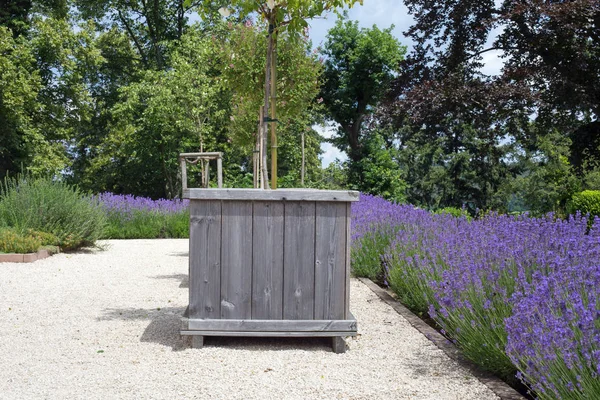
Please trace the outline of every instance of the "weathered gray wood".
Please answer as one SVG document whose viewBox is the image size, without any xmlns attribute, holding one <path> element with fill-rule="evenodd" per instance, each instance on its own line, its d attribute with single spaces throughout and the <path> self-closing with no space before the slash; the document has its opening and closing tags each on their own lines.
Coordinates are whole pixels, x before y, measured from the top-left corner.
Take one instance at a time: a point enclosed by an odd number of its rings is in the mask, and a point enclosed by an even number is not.
<svg viewBox="0 0 600 400">
<path fill-rule="evenodd" d="M 345 353 L 346 349 L 346 345 L 345 341 L 342 337 L 336 336 L 337 337 L 332 337 L 332 349 L 334 353 L 338 354 Z"/>
<path fill-rule="evenodd" d="M 221 236 L 221 201 L 190 201 L 190 218 L 189 289 L 189 317 L 194 318 L 220 318 L 221 283 L 220 278 Z"/>
<path fill-rule="evenodd" d="M 284 205 L 280 202 L 254 202 L 253 241 L 252 280 L 252 319 L 283 319 L 283 276 L 284 212 Z"/>
<path fill-rule="evenodd" d="M 346 225 L 345 246 L 346 250 L 345 271 L 345 281 L 346 279 L 345 288 L 345 313 L 344 318 L 348 319 L 351 317 L 350 308 L 350 288 L 351 266 L 351 203 L 346 203 Z"/>
<path fill-rule="evenodd" d="M 204 346 L 204 336 L 198 335 L 193 335 L 191 338 L 191 347 L 194 348 L 203 348 Z"/>
<path fill-rule="evenodd" d="M 214 330 L 221 331 L 266 331 L 285 332 L 289 331 L 306 332 L 326 331 L 345 332 L 347 336 L 357 332 L 357 325 L 356 320 L 261 320 L 249 319 L 245 320 L 227 319 L 218 319 L 214 320 L 208 319 L 188 319 L 187 324 L 188 328 L 185 330 L 195 330 L 210 331 Z"/>
<path fill-rule="evenodd" d="M 219 158 L 217 158 L 217 171 L 218 183 L 218 187 L 221 188 L 223 187 L 223 181 L 222 164 L 222 160 L 219 156 Z"/>
<path fill-rule="evenodd" d="M 181 153 L 180 156 L 186 158 L 201 157 L 205 159 L 217 159 L 222 157 L 222 153 L 220 152 L 202 152 L 198 153 Z"/>
<path fill-rule="evenodd" d="M 191 199 L 214 200 L 244 200 L 267 201 L 331 201 L 350 202 L 359 200 L 359 193 L 356 191 L 331 191 L 308 189 L 284 189 L 272 190 L 250 189 L 203 189 L 193 188 L 184 191 L 184 197 Z"/>
<path fill-rule="evenodd" d="M 346 251 L 346 204 L 342 203 L 323 202 L 316 205 L 316 229 L 315 252 L 315 319 L 345 319 Z"/>
<path fill-rule="evenodd" d="M 284 259 L 283 304 L 284 309 L 283 314 L 283 319 L 314 319 L 314 294 L 315 270 L 314 266 L 315 248 L 315 202 L 290 202 L 285 204 Z"/>
<path fill-rule="evenodd" d="M 186 190 L 188 189 L 187 168 L 186 162 L 185 158 L 180 158 L 181 173 L 182 181 L 182 193 Z"/>
<path fill-rule="evenodd" d="M 183 336 L 220 336 L 243 337 L 324 337 L 345 336 L 349 336 L 348 332 L 319 331 L 311 332 L 284 332 L 262 331 L 206 331 L 202 330 L 200 331 L 182 331 L 179 333 Z"/>
<path fill-rule="evenodd" d="M 221 318 L 230 319 L 251 319 L 252 266 L 252 202 L 242 201 L 222 201 L 221 266 Z"/>
</svg>

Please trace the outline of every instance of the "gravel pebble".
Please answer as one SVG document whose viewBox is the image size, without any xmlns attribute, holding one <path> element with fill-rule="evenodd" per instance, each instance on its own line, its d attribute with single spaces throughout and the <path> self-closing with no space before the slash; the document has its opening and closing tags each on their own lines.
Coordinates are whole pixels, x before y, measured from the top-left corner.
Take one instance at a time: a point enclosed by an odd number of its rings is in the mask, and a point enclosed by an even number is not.
<svg viewBox="0 0 600 400">
<path fill-rule="evenodd" d="M 30 264 L 0 264 L 0 399 L 262 399 L 498 399 L 490 390 L 442 352 L 359 281 L 351 281 L 351 310 L 358 320 L 359 336 L 347 339 L 348 349 L 344 355 L 331 353 L 330 340 L 319 338 L 206 338 L 204 349 L 189 349 L 179 334 L 180 318 L 188 302 L 187 270 L 188 240 L 103 241 L 104 250 L 83 251 L 75 254 L 61 254 Z"/>
</svg>

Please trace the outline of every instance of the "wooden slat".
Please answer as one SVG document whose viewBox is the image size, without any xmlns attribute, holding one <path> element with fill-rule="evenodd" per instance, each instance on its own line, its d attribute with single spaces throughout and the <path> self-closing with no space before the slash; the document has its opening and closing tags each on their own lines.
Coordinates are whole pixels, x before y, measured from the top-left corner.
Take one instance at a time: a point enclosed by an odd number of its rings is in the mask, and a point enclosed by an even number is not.
<svg viewBox="0 0 600 400">
<path fill-rule="evenodd" d="M 209 331 L 213 330 L 222 331 L 262 331 L 267 332 L 271 331 L 282 332 L 305 332 L 328 331 L 355 332 L 357 328 L 356 320 L 256 320 L 252 319 L 246 320 L 222 319 L 211 320 L 209 319 L 189 319 L 187 323 L 189 330 L 196 330 Z"/>
<path fill-rule="evenodd" d="M 351 202 L 359 200 L 359 192 L 355 191 L 336 191 L 305 189 L 280 189 L 276 190 L 246 189 L 231 188 L 225 189 L 205 189 L 193 188 L 184 191 L 184 197 L 191 199 L 216 200 L 243 200 L 266 201 L 330 201 Z"/>
<path fill-rule="evenodd" d="M 355 332 L 336 332 L 332 331 L 310 332 L 278 332 L 258 331 L 254 332 L 250 331 L 203 331 L 180 331 L 180 335 L 185 336 L 221 336 L 244 337 L 315 337 L 354 336 Z"/>
<path fill-rule="evenodd" d="M 221 158 L 223 153 L 219 152 L 201 152 L 199 153 L 180 153 L 180 155 L 179 156 L 184 158 L 186 157 L 190 158 L 197 157 L 202 157 L 206 159 L 211 158 Z"/>
<path fill-rule="evenodd" d="M 251 318 L 252 262 L 252 202 L 244 201 L 223 201 L 222 206 L 221 265 L 221 318 L 228 319 L 240 319 Z"/>
<path fill-rule="evenodd" d="M 193 318 L 220 318 L 221 283 L 220 279 L 221 233 L 221 201 L 190 201 L 190 214 L 189 291 L 189 316 Z"/>
<path fill-rule="evenodd" d="M 345 247 L 346 251 L 345 268 L 345 316 L 343 316 L 347 319 L 351 317 L 350 308 L 350 289 L 351 267 L 351 203 L 346 203 L 346 224 Z"/>
<path fill-rule="evenodd" d="M 315 213 L 315 202 L 291 202 L 285 204 L 284 259 L 283 306 L 283 319 L 314 319 L 314 277 Z"/>
<path fill-rule="evenodd" d="M 223 177 L 222 164 L 222 160 L 221 158 L 217 158 L 217 172 L 218 184 L 218 188 L 222 188 L 223 186 Z"/>
<path fill-rule="evenodd" d="M 279 202 L 254 202 L 253 236 L 252 286 L 252 319 L 283 319 L 283 264 L 284 222 L 284 204 Z"/>
<path fill-rule="evenodd" d="M 185 160 L 185 158 L 181 158 L 180 161 L 181 172 L 182 182 L 182 193 L 183 193 L 188 189 L 187 168 L 187 164 Z"/>
<path fill-rule="evenodd" d="M 316 210 L 315 271 L 315 319 L 343 319 L 345 316 L 346 288 L 346 203 L 317 203 Z"/>
</svg>

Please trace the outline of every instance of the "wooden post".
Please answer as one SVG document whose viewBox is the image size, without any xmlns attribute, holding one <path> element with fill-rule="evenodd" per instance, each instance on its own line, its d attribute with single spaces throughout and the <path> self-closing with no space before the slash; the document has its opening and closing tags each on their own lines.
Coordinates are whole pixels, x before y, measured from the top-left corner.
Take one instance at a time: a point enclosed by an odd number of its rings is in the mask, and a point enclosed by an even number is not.
<svg viewBox="0 0 600 400">
<path fill-rule="evenodd" d="M 265 158 L 266 144 L 263 142 L 265 141 L 264 124 L 263 120 L 264 118 L 264 109 L 261 108 L 260 117 L 260 122 L 261 120 L 260 127 L 259 136 L 260 140 L 259 147 L 259 169 L 260 173 L 259 186 L 261 189 L 265 189 L 265 177 L 266 179 L 265 172 L 266 166 L 263 164 L 265 163 L 264 156 Z"/>
<path fill-rule="evenodd" d="M 182 178 L 182 197 L 183 195 L 183 191 L 187 190 L 187 173 L 186 162 L 185 157 L 180 157 L 180 161 Z"/>
<path fill-rule="evenodd" d="M 305 173 L 305 136 L 304 129 L 301 134 L 301 155 L 302 159 L 301 160 L 301 186 L 304 187 Z"/>
<path fill-rule="evenodd" d="M 276 132 L 276 75 L 277 70 L 276 67 L 276 55 L 277 53 L 276 42 L 277 33 L 271 33 L 273 44 L 270 63 L 271 71 L 270 91 L 271 93 L 271 163 L 271 189 L 277 189 L 277 181 L 278 177 L 277 172 L 277 166 L 278 146 Z"/>
<path fill-rule="evenodd" d="M 218 187 L 221 188 L 223 187 L 223 181 L 222 162 L 222 158 L 220 157 L 218 158 L 217 159 L 217 169 L 218 183 Z"/>
</svg>

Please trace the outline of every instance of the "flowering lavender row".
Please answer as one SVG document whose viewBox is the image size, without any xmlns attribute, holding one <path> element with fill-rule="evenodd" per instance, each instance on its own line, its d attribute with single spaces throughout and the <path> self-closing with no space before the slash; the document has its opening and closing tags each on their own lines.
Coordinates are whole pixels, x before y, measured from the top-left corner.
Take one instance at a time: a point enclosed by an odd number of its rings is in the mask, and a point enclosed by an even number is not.
<svg viewBox="0 0 600 400">
<path fill-rule="evenodd" d="M 600 285 L 596 276 L 600 261 L 600 235 L 593 230 L 587 234 L 587 219 L 579 216 L 566 220 L 555 219 L 552 214 L 540 219 L 525 216 L 515 217 L 492 214 L 474 221 L 447 215 L 434 215 L 410 206 L 393 204 L 379 198 L 363 195 L 360 202 L 353 206 L 354 228 L 353 268 L 360 273 L 363 263 L 376 264 L 400 298 L 417 312 L 428 313 L 462 349 L 468 357 L 503 376 L 510 377 L 518 368 L 523 379 L 534 388 L 541 398 L 568 398 L 564 393 L 572 393 L 574 398 L 583 393 L 589 398 L 600 397 L 597 375 L 600 358 L 598 343 L 600 339 L 599 293 Z M 556 283 L 553 290 L 547 289 L 552 282 Z"/>
<path fill-rule="evenodd" d="M 175 199 L 171 200 L 164 199 L 154 200 L 144 197 L 139 197 L 131 195 L 120 195 L 109 193 L 102 193 L 97 196 L 99 200 L 104 206 L 108 212 L 117 213 L 125 216 L 130 215 L 136 211 L 148 211 L 165 214 L 172 214 L 181 212 L 187 210 L 189 202 L 188 200 Z"/>
</svg>

